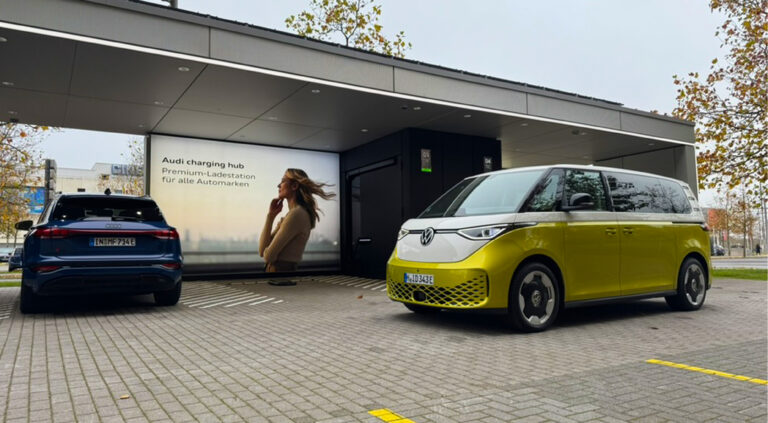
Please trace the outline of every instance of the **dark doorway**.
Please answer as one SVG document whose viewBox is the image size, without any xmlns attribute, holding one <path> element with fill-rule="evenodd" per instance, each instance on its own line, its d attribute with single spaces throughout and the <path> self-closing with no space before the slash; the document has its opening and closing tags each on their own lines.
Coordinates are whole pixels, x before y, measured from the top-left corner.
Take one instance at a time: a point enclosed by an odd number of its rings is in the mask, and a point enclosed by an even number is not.
<svg viewBox="0 0 768 423">
<path fill-rule="evenodd" d="M 398 230 L 402 222 L 400 174 L 400 167 L 395 159 L 389 159 L 359 170 L 348 172 L 346 176 L 348 181 L 350 204 L 351 244 L 351 271 L 356 276 L 385 279 L 386 263 L 395 245 Z"/>
</svg>

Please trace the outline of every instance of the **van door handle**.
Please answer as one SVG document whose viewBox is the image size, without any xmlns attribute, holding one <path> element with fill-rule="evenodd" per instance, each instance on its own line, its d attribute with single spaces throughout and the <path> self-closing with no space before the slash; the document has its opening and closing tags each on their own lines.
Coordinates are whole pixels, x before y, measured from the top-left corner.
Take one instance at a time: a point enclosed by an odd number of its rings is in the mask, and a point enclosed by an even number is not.
<svg viewBox="0 0 768 423">
<path fill-rule="evenodd" d="M 609 235 L 616 235 L 617 231 L 616 228 L 606 228 L 605 231 L 606 234 Z"/>
<path fill-rule="evenodd" d="M 372 238 L 360 238 L 357 240 L 358 244 L 368 244 L 372 242 Z"/>
<path fill-rule="evenodd" d="M 623 229 L 623 233 L 627 235 L 629 235 L 633 234 L 633 228 L 631 227 L 624 227 Z"/>
</svg>

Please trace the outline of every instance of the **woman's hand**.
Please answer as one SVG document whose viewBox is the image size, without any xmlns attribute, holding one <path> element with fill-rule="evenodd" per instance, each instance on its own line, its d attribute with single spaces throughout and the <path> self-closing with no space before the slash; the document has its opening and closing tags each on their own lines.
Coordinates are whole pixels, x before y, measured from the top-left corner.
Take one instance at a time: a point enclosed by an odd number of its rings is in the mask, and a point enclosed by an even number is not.
<svg viewBox="0 0 768 423">
<path fill-rule="evenodd" d="M 268 217 L 272 219 L 273 219 L 282 211 L 283 205 L 283 199 L 278 197 L 271 200 L 269 208 Z"/>
</svg>

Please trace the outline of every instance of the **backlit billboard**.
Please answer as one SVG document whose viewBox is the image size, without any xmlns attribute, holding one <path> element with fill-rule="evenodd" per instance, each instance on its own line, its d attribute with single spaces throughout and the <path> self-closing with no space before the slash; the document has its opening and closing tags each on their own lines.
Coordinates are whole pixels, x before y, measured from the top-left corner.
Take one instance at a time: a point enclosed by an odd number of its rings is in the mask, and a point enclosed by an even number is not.
<svg viewBox="0 0 768 423">
<path fill-rule="evenodd" d="M 160 207 L 168 223 L 177 228 L 181 238 L 185 266 L 197 266 L 221 269 L 258 271 L 263 270 L 265 263 L 259 255 L 259 238 L 266 220 L 270 201 L 278 196 L 278 186 L 287 168 L 302 168 L 313 181 L 331 184 L 324 189 L 337 194 L 331 201 L 315 197 L 321 212 L 320 219 L 310 233 L 299 267 L 300 269 L 339 267 L 340 254 L 339 155 L 332 153 L 152 134 L 149 138 L 148 177 L 148 192 Z M 275 220 L 275 225 L 288 212 L 288 205 L 284 204 L 283 210 Z"/>
</svg>

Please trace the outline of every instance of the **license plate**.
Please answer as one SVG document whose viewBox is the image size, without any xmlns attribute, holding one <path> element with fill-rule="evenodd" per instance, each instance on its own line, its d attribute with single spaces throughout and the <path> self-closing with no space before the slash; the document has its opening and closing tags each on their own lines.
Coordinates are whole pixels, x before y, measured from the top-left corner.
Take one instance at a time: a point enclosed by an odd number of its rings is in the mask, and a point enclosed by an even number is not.
<svg viewBox="0 0 768 423">
<path fill-rule="evenodd" d="M 428 274 L 421 274 L 405 273 L 404 278 L 404 283 L 412 284 L 427 285 L 434 285 L 434 275 Z"/>
<path fill-rule="evenodd" d="M 134 247 L 136 244 L 136 238 L 118 237 L 98 237 L 90 239 L 90 246 L 95 247 Z"/>
</svg>

